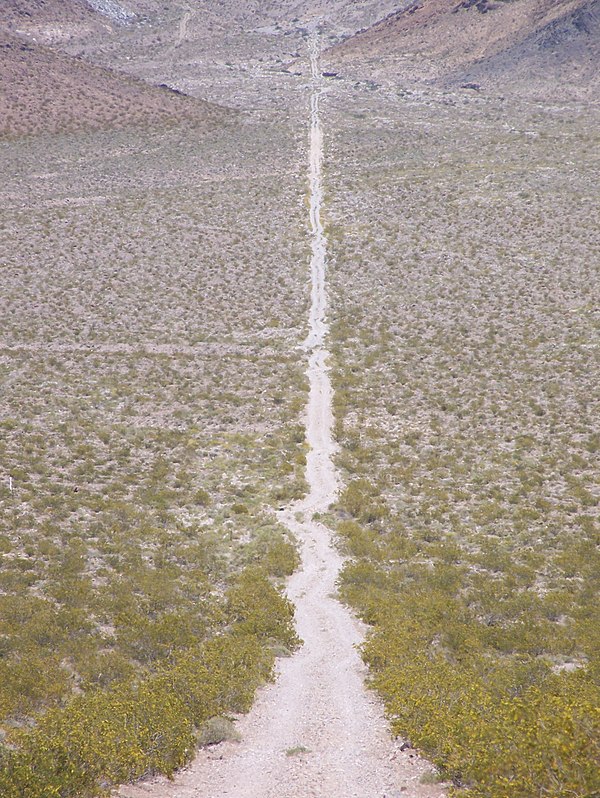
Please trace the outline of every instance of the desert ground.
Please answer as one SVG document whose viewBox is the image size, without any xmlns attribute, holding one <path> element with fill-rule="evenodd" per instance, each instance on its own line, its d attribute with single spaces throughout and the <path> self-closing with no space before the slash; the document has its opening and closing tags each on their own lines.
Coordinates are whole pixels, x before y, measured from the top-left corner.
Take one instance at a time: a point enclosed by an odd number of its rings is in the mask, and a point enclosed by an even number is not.
<svg viewBox="0 0 600 798">
<path fill-rule="evenodd" d="M 0 790 L 7 798 L 117 794 L 130 798 L 421 796 L 591 798 L 598 790 L 598 575 L 599 109 L 596 79 L 597 11 L 595 2 L 384 3 L 189 3 L 13 0 L 0 24 L 0 173 L 0 257 L 3 323 L 0 332 Z"/>
</svg>

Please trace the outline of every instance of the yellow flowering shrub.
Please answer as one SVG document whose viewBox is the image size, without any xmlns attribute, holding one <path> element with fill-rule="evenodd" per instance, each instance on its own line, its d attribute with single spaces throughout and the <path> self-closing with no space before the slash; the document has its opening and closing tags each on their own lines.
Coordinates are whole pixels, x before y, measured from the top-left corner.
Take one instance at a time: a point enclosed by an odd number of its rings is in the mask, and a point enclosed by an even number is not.
<svg viewBox="0 0 600 798">
<path fill-rule="evenodd" d="M 65 707 L 49 710 L 32 729 L 13 733 L 9 747 L 0 748 L 0 795 L 4 798 L 92 798 L 104 794 L 113 786 L 152 773 L 171 774 L 191 758 L 196 744 L 197 729 L 210 717 L 229 712 L 243 712 L 250 708 L 256 688 L 271 677 L 274 658 L 268 645 L 272 640 L 289 647 L 298 644 L 293 627 L 293 608 L 259 570 L 241 573 L 228 595 L 228 609 L 231 615 L 231 630 L 199 646 L 182 652 L 143 679 L 131 678 L 110 687 L 72 699 Z"/>
<path fill-rule="evenodd" d="M 296 648 L 299 641 L 292 624 L 294 609 L 291 602 L 275 590 L 262 570 L 249 568 L 241 574 L 227 594 L 226 609 L 234 633 L 254 635 L 262 640 L 270 640 L 282 643 L 290 649 Z"/>
<path fill-rule="evenodd" d="M 560 669 L 553 667 L 551 657 L 525 651 L 508 653 L 492 648 L 490 635 L 459 599 L 439 589 L 435 569 L 423 569 L 420 582 L 414 579 L 402 588 L 381 570 L 360 560 L 347 565 L 341 582 L 344 596 L 355 603 L 374 628 L 363 648 L 364 659 L 370 665 L 372 686 L 382 694 L 394 732 L 410 739 L 411 743 L 425 752 L 465 798 L 540 798 L 588 798 L 600 790 L 600 689 L 592 668 Z M 529 624 L 527 637 L 535 637 L 536 627 L 533 617 Z"/>
</svg>

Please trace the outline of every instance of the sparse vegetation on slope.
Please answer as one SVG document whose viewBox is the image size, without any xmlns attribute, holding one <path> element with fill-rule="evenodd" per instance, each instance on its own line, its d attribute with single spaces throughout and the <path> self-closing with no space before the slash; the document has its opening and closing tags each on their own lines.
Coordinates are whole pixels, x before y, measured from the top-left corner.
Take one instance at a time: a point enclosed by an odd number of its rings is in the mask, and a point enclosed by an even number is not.
<svg viewBox="0 0 600 798">
<path fill-rule="evenodd" d="M 0 138 L 57 132 L 123 128 L 154 125 L 172 126 L 186 119 L 200 130 L 213 129 L 231 115 L 224 109 L 174 92 L 168 89 L 151 86 L 139 80 L 98 67 L 38 44 L 30 38 L 5 32 L 0 27 L 0 80 L 4 87 L 0 103 Z"/>
<path fill-rule="evenodd" d="M 597 66 L 600 50 L 600 28 L 598 22 L 599 0 L 464 0 L 429 0 L 425 2 L 407 2 L 373 25 L 331 49 L 328 54 L 333 64 L 344 72 L 348 70 L 379 79 L 392 79 L 407 86 L 420 81 L 455 86 L 475 83 L 474 88 L 531 97 L 594 100 L 600 87 Z"/>
</svg>

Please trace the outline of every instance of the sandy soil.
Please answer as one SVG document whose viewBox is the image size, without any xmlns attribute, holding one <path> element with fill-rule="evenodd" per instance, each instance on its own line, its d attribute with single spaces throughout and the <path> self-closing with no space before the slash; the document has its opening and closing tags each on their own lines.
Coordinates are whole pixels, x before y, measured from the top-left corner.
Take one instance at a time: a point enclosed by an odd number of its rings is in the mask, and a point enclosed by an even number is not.
<svg viewBox="0 0 600 798">
<path fill-rule="evenodd" d="M 328 508 L 336 496 L 339 481 L 333 462 L 335 447 L 332 435 L 332 389 L 327 366 L 326 331 L 326 240 L 320 217 L 322 197 L 321 171 L 322 143 L 319 102 L 322 89 L 318 59 L 318 43 L 315 36 L 311 41 L 312 90 L 310 140 L 310 170 L 312 243 L 310 332 L 304 346 L 309 355 L 308 370 L 310 390 L 306 416 L 307 438 L 311 449 L 307 458 L 307 478 L 310 488 L 306 498 L 279 512 L 280 519 L 292 530 L 302 545 L 302 567 L 290 580 L 287 593 L 297 608 L 297 630 L 305 644 L 295 656 L 279 661 L 277 682 L 262 690 L 252 711 L 238 722 L 242 743 L 226 743 L 201 751 L 194 763 L 173 781 L 155 780 L 121 789 L 122 798 L 215 798 L 228 795 L 237 798 L 308 798 L 315 795 L 330 798 L 390 798 L 402 796 L 441 796 L 441 786 L 420 785 L 420 777 L 431 768 L 411 751 L 401 752 L 399 745 L 391 741 L 380 703 L 364 688 L 365 669 L 356 647 L 364 633 L 358 621 L 335 598 L 336 582 L 342 559 L 332 546 L 328 529 L 312 517 Z"/>
</svg>

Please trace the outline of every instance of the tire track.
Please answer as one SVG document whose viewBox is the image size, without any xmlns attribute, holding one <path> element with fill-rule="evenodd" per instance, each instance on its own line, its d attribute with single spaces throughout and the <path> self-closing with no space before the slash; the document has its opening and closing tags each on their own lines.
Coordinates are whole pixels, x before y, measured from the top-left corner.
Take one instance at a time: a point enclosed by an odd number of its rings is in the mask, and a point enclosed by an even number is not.
<svg viewBox="0 0 600 798">
<path fill-rule="evenodd" d="M 296 606 L 297 631 L 305 643 L 293 657 L 279 660 L 276 682 L 261 690 L 253 709 L 238 722 L 242 743 L 226 743 L 200 752 L 194 763 L 171 783 L 163 780 L 127 788 L 121 793 L 128 798 L 367 798 L 392 798 L 442 795 L 440 787 L 419 785 L 419 778 L 428 765 L 410 754 L 401 752 L 392 742 L 379 700 L 364 688 L 365 669 L 356 646 L 363 640 L 363 626 L 334 596 L 342 559 L 331 543 L 330 531 L 313 516 L 326 510 L 336 497 L 339 479 L 334 464 L 332 388 L 328 372 L 326 266 L 327 242 L 321 219 L 323 142 L 320 113 L 323 86 L 319 66 L 319 45 L 316 33 L 310 40 L 311 78 L 310 145 L 309 175 L 312 242 L 311 272 L 312 294 L 308 335 L 303 347 L 308 354 L 309 397 L 305 421 L 310 450 L 307 459 L 308 496 L 278 513 L 279 519 L 294 533 L 302 548 L 302 566 L 289 580 L 287 594 Z"/>
</svg>

